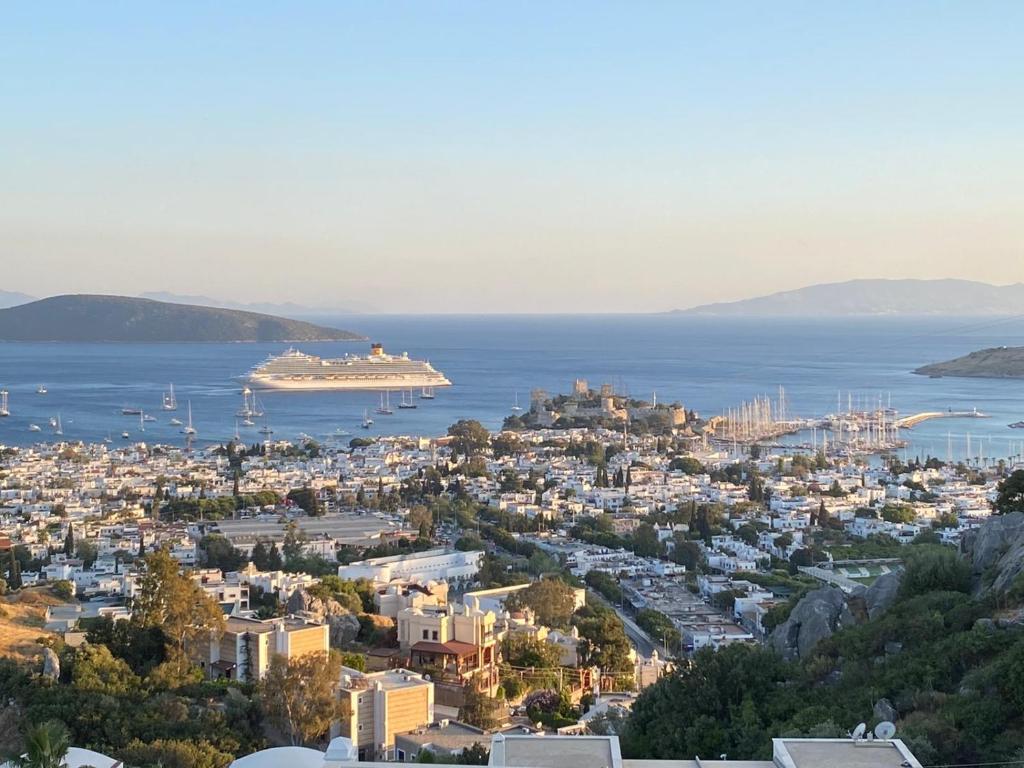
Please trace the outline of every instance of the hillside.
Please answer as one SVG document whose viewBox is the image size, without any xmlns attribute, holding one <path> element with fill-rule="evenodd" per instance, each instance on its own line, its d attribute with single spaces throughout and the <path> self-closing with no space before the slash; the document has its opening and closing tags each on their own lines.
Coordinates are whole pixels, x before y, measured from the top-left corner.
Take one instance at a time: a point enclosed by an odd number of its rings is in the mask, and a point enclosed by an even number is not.
<svg viewBox="0 0 1024 768">
<path fill-rule="evenodd" d="M 836 283 L 820 284 L 738 301 L 708 304 L 674 312 L 679 314 L 717 316 L 761 316 L 768 317 L 916 315 L 991 316 L 1018 314 L 1024 298 L 1024 284 L 998 286 L 969 280 L 901 280 L 863 279 Z"/>
<path fill-rule="evenodd" d="M 961 357 L 946 361 L 922 366 L 912 372 L 920 375 L 980 378 L 1024 378 L 1024 347 L 999 347 L 975 351 Z"/>
<path fill-rule="evenodd" d="M 258 313 L 162 302 L 145 299 L 103 295 L 62 295 L 0 310 L 0 341 L 124 342 L 263 342 L 357 340 L 363 338 L 351 332 Z"/>
<path fill-rule="evenodd" d="M 33 301 L 35 298 L 24 293 L 0 290 L 0 308 L 4 308 L 11 307 L 27 303 Z"/>
</svg>

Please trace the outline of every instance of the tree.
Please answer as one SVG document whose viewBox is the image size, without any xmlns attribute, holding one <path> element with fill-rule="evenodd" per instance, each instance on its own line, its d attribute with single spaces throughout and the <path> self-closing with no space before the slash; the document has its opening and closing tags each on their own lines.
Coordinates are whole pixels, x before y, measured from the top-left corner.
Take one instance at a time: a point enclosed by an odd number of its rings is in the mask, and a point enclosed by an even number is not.
<svg viewBox="0 0 1024 768">
<path fill-rule="evenodd" d="M 172 649 L 183 656 L 189 643 L 208 639 L 211 633 L 223 631 L 224 617 L 219 605 L 209 596 L 189 577 L 180 573 L 178 563 L 165 548 L 141 558 L 142 572 L 137 584 L 137 594 L 132 603 L 132 621 L 141 627 L 160 627 L 166 636 Z"/>
<path fill-rule="evenodd" d="M 204 536 L 199 543 L 199 548 L 203 556 L 204 564 L 208 567 L 217 568 L 224 572 L 236 571 L 246 563 L 246 557 L 223 536 L 214 534 Z"/>
<path fill-rule="evenodd" d="M 63 552 L 68 557 L 73 557 L 75 550 L 75 539 L 73 529 L 73 524 L 69 523 L 67 533 L 64 542 Z"/>
<path fill-rule="evenodd" d="M 74 598 L 75 594 L 75 588 L 73 582 L 66 580 L 58 580 L 53 583 L 52 588 L 54 594 L 58 597 L 64 600 L 70 600 Z"/>
<path fill-rule="evenodd" d="M 702 570 L 705 560 L 703 551 L 698 543 L 687 539 L 683 533 L 676 533 L 673 537 L 674 545 L 670 555 L 673 562 L 683 565 L 687 571 L 697 571 Z"/>
<path fill-rule="evenodd" d="M 632 547 L 635 554 L 641 557 L 658 557 L 663 551 L 663 546 L 653 526 L 648 523 L 643 523 L 637 527 L 632 536 Z"/>
<path fill-rule="evenodd" d="M 970 588 L 970 567 L 954 550 L 940 545 L 922 545 L 913 547 L 906 559 L 905 571 L 901 583 L 901 594 L 906 597 L 940 591 L 968 592 Z"/>
<path fill-rule="evenodd" d="M 461 753 L 458 757 L 458 764 L 465 765 L 477 765 L 484 766 L 488 765 L 489 757 L 489 749 L 480 742 L 475 742 L 472 746 L 463 749 Z"/>
<path fill-rule="evenodd" d="M 265 542 L 261 540 L 256 543 L 252 551 L 251 560 L 256 567 L 262 571 L 277 571 L 282 569 L 284 564 L 279 550 L 274 542 Z"/>
<path fill-rule="evenodd" d="M 486 450 L 490 444 L 490 432 L 477 420 L 460 420 L 448 428 L 447 433 L 452 438 L 451 443 L 453 451 L 465 456 L 470 456 L 478 454 Z"/>
<path fill-rule="evenodd" d="M 528 608 L 532 610 L 538 623 L 549 627 L 566 628 L 575 609 L 575 594 L 573 588 L 557 578 L 549 578 L 534 582 L 525 589 L 514 592 L 506 599 L 506 606 L 512 611 Z"/>
<path fill-rule="evenodd" d="M 332 722 L 344 716 L 344 707 L 335 689 L 340 679 L 342 663 L 340 654 L 333 651 L 327 654 L 319 652 L 305 654 L 290 660 L 280 655 L 274 655 L 259 689 L 260 698 L 268 719 L 287 737 L 291 745 L 304 745 L 317 741 L 329 731 Z"/>
<path fill-rule="evenodd" d="M 123 660 L 114 657 L 106 646 L 87 643 L 76 651 L 72 673 L 72 683 L 76 689 L 116 696 L 130 693 L 139 690 L 140 680 Z"/>
<path fill-rule="evenodd" d="M 66 755 L 70 747 L 70 735 L 66 726 L 61 721 L 51 720 L 29 728 L 25 735 L 25 754 L 9 761 L 11 765 L 20 768 L 64 768 Z"/>
<path fill-rule="evenodd" d="M 89 568 L 94 564 L 98 556 L 98 550 L 96 545 L 92 542 L 86 539 L 79 539 L 76 544 L 76 556 L 83 561 L 84 567 Z"/>
<path fill-rule="evenodd" d="M 133 739 L 119 754 L 128 764 L 143 766 L 158 766 L 162 768 L 223 768 L 231 762 L 232 755 L 221 750 L 206 740 L 197 741 L 173 739 L 159 739 L 146 743 L 138 739 Z"/>
<path fill-rule="evenodd" d="M 464 685 L 464 701 L 459 710 L 459 720 L 482 729 L 490 729 L 498 725 L 498 719 L 495 714 L 495 700 L 479 690 L 471 680 Z"/>
<path fill-rule="evenodd" d="M 997 514 L 1007 514 L 1011 512 L 1017 512 L 1024 511 L 1024 470 L 1015 470 L 1011 475 L 1000 482 L 997 488 L 997 495 L 992 504 L 993 511 Z"/>
<path fill-rule="evenodd" d="M 287 494 L 286 499 L 305 511 L 308 516 L 321 516 L 325 512 L 323 503 L 320 500 L 315 490 L 308 487 L 289 490 Z"/>
</svg>

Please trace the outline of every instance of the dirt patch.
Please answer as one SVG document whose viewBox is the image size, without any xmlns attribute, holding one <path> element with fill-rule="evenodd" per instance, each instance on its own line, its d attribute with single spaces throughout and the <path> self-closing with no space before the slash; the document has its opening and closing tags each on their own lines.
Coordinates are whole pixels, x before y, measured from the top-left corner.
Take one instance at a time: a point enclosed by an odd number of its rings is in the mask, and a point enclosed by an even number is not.
<svg viewBox="0 0 1024 768">
<path fill-rule="evenodd" d="M 45 613 L 48 606 L 57 605 L 62 602 L 47 591 L 39 589 L 26 589 L 0 598 L 0 657 L 8 657 L 25 661 L 40 658 L 43 648 L 36 642 L 39 637 L 54 634 L 44 629 Z"/>
</svg>

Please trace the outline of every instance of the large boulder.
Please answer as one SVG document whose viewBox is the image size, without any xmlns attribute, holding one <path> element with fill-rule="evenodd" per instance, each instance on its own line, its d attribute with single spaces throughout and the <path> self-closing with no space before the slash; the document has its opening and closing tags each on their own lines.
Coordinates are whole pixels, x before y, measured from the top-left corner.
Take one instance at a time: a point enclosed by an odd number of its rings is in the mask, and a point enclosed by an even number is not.
<svg viewBox="0 0 1024 768">
<path fill-rule="evenodd" d="M 1004 515 L 994 516 L 977 528 L 964 533 L 961 540 L 961 552 L 969 559 L 976 595 L 989 589 L 1001 592 L 1006 591 L 1024 570 L 1024 513 L 1014 512 Z"/>
<path fill-rule="evenodd" d="M 839 629 L 856 623 L 853 615 L 849 609 L 844 592 L 840 588 L 828 586 L 813 590 L 803 597 L 793 609 L 788 619 L 771 633 L 769 640 L 770 645 L 788 661 L 808 657 L 818 642 L 830 636 Z"/>
<path fill-rule="evenodd" d="M 885 612 L 893 603 L 898 595 L 902 578 L 902 571 L 891 571 L 878 577 L 864 593 L 865 604 L 869 619 L 873 619 Z"/>
<path fill-rule="evenodd" d="M 54 650 L 48 646 L 43 649 L 43 666 L 42 673 L 44 677 L 55 681 L 59 679 L 60 675 L 60 661 L 58 656 Z"/>
<path fill-rule="evenodd" d="M 286 609 L 288 613 L 310 618 L 329 625 L 330 646 L 335 647 L 346 647 L 354 641 L 360 630 L 359 618 L 332 598 L 325 599 L 312 595 L 303 589 L 297 589 L 289 598 L 286 604 Z"/>
</svg>

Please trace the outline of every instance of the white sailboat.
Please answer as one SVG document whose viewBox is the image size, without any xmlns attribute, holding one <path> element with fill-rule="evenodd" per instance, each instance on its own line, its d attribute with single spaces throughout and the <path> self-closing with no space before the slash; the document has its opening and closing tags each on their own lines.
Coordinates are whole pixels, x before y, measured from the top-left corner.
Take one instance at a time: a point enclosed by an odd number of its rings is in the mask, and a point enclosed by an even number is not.
<svg viewBox="0 0 1024 768">
<path fill-rule="evenodd" d="M 393 411 L 390 407 L 389 396 L 389 392 L 386 390 L 381 393 L 381 400 L 380 405 L 376 410 L 377 414 L 388 415 L 392 415 Z"/>
<path fill-rule="evenodd" d="M 184 434 L 188 436 L 193 436 L 196 434 L 196 430 L 193 426 L 192 419 L 191 402 L 189 399 L 188 404 L 188 416 L 187 425 L 180 431 Z"/>
<path fill-rule="evenodd" d="M 518 412 L 522 410 L 521 406 L 519 405 L 518 396 L 518 391 L 516 391 L 514 395 L 514 403 L 511 409 L 514 412 Z"/>
<path fill-rule="evenodd" d="M 5 389 L 0 389 L 0 417 L 6 417 L 10 416 L 8 397 L 8 391 Z"/>
<path fill-rule="evenodd" d="M 44 385 L 40 384 L 37 388 L 36 393 L 37 391 L 37 394 L 43 395 L 47 394 L 48 390 L 47 389 Z"/>
<path fill-rule="evenodd" d="M 63 430 L 60 415 L 58 414 L 53 421 L 54 425 L 54 435 L 63 435 Z"/>
<path fill-rule="evenodd" d="M 361 427 L 368 430 L 374 422 L 370 417 L 369 419 L 368 411 L 364 408 L 364 414 L 362 422 Z"/>
<path fill-rule="evenodd" d="M 163 394 L 162 405 L 162 409 L 166 411 L 175 411 L 177 408 L 177 403 L 173 383 L 170 383 L 169 387 L 169 391 Z"/>
<path fill-rule="evenodd" d="M 421 391 L 420 398 L 426 400 L 431 400 L 435 399 L 433 387 L 423 387 Z"/>
<path fill-rule="evenodd" d="M 414 409 L 418 407 L 413 401 L 413 397 L 411 389 L 408 394 L 408 399 L 406 399 L 406 393 L 404 389 L 402 392 L 402 400 L 398 407 L 401 409 Z"/>
<path fill-rule="evenodd" d="M 269 417 L 265 421 L 264 426 L 259 429 L 259 433 L 268 437 L 273 434 L 273 431 L 269 424 Z"/>
<path fill-rule="evenodd" d="M 145 415 L 141 413 L 140 414 L 139 431 L 144 432 L 145 432 Z"/>
</svg>

